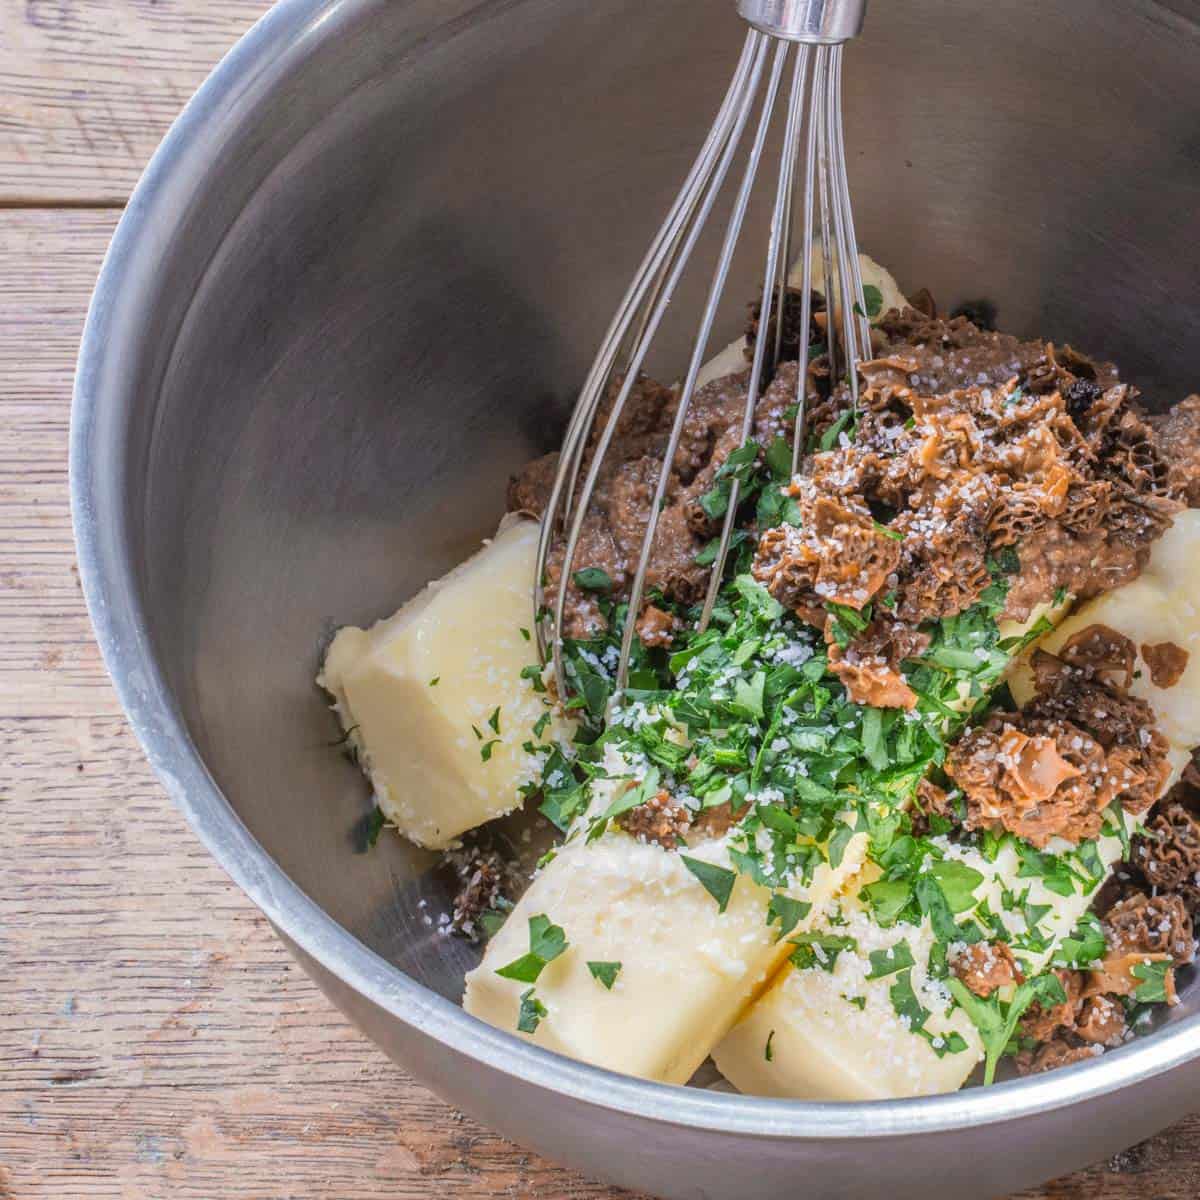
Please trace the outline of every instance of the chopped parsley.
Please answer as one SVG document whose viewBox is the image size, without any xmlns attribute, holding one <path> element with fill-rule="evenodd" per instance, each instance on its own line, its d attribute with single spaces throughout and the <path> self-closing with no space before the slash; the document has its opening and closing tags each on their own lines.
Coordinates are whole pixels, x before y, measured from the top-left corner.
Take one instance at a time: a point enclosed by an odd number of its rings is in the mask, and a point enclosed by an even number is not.
<svg viewBox="0 0 1200 1200">
<path fill-rule="evenodd" d="M 995 991 L 986 1000 L 977 996 L 960 980 L 952 976 L 945 981 L 958 1003 L 965 1011 L 978 1031 L 985 1050 L 984 1085 L 994 1082 L 996 1068 L 1000 1058 L 1008 1049 L 1022 1015 L 1035 1001 L 1050 1006 L 1064 1002 L 1067 998 L 1061 983 L 1054 974 L 1043 974 L 1018 985 L 1010 1001 L 1004 1002 Z"/>
<path fill-rule="evenodd" d="M 789 940 L 796 947 L 789 957 L 793 965 L 802 970 L 816 967 L 832 973 L 841 952 L 854 951 L 858 948 L 856 940 L 848 936 L 813 932 L 799 935 Z"/>
<path fill-rule="evenodd" d="M 1086 969 L 1103 958 L 1107 947 L 1102 925 L 1098 917 L 1093 912 L 1087 912 L 1080 919 L 1071 935 L 1063 939 L 1053 957 L 1054 965 L 1074 969 Z"/>
<path fill-rule="evenodd" d="M 866 978 L 870 980 L 882 978 L 913 966 L 914 960 L 911 949 L 906 939 L 901 939 L 888 949 L 871 951 L 868 956 L 870 968 Z"/>
<path fill-rule="evenodd" d="M 622 966 L 622 962 L 588 961 L 587 966 L 590 973 L 605 989 L 611 991 L 615 983 Z"/>
<path fill-rule="evenodd" d="M 681 861 L 698 880 L 717 903 L 719 913 L 725 913 L 736 879 L 735 872 L 721 866 L 681 854 Z"/>
<path fill-rule="evenodd" d="M 365 833 L 366 846 L 373 849 L 377 844 L 386 820 L 385 814 L 377 804 L 366 818 Z"/>
<path fill-rule="evenodd" d="M 521 994 L 517 1025 L 517 1030 L 524 1033 L 533 1034 L 542 1020 L 548 1016 L 548 1011 L 542 1002 L 536 997 L 534 988 L 531 987 Z"/>
<path fill-rule="evenodd" d="M 1140 981 L 1134 992 L 1134 999 L 1141 1003 L 1166 1003 L 1169 998 L 1167 983 L 1168 973 L 1173 970 L 1173 963 L 1168 959 L 1157 961 L 1149 961 L 1131 966 L 1131 974 Z"/>
<path fill-rule="evenodd" d="M 810 902 L 797 900 L 777 892 L 772 894 L 768 907 L 767 924 L 771 925 L 778 921 L 780 928 L 777 941 L 787 937 L 811 911 L 812 906 Z"/>
<path fill-rule="evenodd" d="M 529 664 L 521 669 L 520 676 L 523 679 L 529 681 L 534 691 L 540 693 L 544 693 L 546 688 L 542 678 L 543 672 L 543 668 L 537 664 Z"/>
<path fill-rule="evenodd" d="M 594 567 L 587 567 L 574 572 L 572 577 L 577 587 L 586 591 L 600 593 L 609 593 L 612 589 L 613 583 L 607 572 L 600 568 Z"/>
<path fill-rule="evenodd" d="M 564 952 L 569 944 L 561 927 L 553 924 L 544 913 L 529 918 L 529 935 L 530 949 L 528 953 L 494 972 L 501 977 L 532 984 L 536 982 L 546 965 Z"/>
</svg>

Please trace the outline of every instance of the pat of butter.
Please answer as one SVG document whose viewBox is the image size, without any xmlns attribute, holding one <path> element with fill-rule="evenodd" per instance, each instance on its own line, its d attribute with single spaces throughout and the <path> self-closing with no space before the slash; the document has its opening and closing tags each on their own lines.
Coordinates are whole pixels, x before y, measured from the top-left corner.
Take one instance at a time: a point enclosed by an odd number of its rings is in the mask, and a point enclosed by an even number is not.
<svg viewBox="0 0 1200 1200">
<path fill-rule="evenodd" d="M 898 925 L 890 929 L 880 928 L 854 897 L 845 897 L 842 906 L 843 924 L 823 931 L 852 937 L 858 949 L 839 953 L 832 970 L 784 968 L 769 988 L 713 1052 L 714 1061 L 722 1074 L 745 1094 L 836 1102 L 907 1097 L 957 1090 L 983 1055 L 980 1037 L 962 1009 L 946 1010 L 950 997 L 943 984 L 928 975 L 927 963 L 934 940 L 930 926 Z M 912 950 L 911 986 L 918 1001 L 931 1013 L 925 1028 L 932 1038 L 944 1040 L 957 1033 L 966 1048 L 940 1056 L 931 1042 L 911 1032 L 894 1007 L 890 992 L 898 976 L 871 979 L 870 951 L 889 950 L 903 938 Z"/>
<path fill-rule="evenodd" d="M 507 521 L 490 543 L 443 579 L 433 583 L 391 617 L 368 629 L 342 628 L 330 646 L 317 682 L 336 698 L 334 706 L 375 789 L 377 803 L 390 822 L 415 843 L 433 849 L 446 848 L 463 832 L 520 807 L 520 786 L 538 777 L 539 760 L 522 748 L 535 737 L 532 729 L 545 712 L 552 714 L 540 740 L 568 738 L 573 729 L 519 673 L 537 659 L 535 646 L 522 632 L 533 625 L 531 594 L 539 526 L 530 521 Z"/>
<path fill-rule="evenodd" d="M 593 844 L 568 844 L 538 876 L 489 945 L 480 966 L 466 976 L 465 1010 L 501 1029 L 515 1033 L 522 994 L 530 986 L 499 976 L 496 971 L 529 951 L 528 918 L 543 913 L 564 929 L 569 949 L 547 965 L 536 983 L 536 995 L 548 1011 L 529 1040 L 550 1049 L 612 1070 L 663 1082 L 685 1084 L 792 948 L 766 920 L 770 893 L 742 874 L 737 876 L 724 914 L 678 854 L 614 830 Z M 789 893 L 812 904 L 812 914 L 822 911 L 841 875 L 851 873 L 861 862 L 862 844 L 853 844 L 839 873 L 822 863 L 809 886 Z M 690 856 L 730 868 L 725 839 L 716 839 L 689 851 Z M 590 973 L 588 962 L 621 963 L 614 986 L 609 991 Z M 798 925 L 807 929 L 811 916 Z"/>
<path fill-rule="evenodd" d="M 543 968 L 534 992 L 547 1011 L 533 1035 L 519 1034 L 544 1047 L 608 1069 L 663 1082 L 686 1083 L 745 1007 L 777 970 L 793 947 L 766 921 L 772 894 L 745 875 L 736 875 L 724 913 L 678 852 L 640 841 L 615 826 L 591 843 L 583 837 L 590 818 L 606 811 L 620 777 L 633 769 L 609 746 L 604 764 L 610 778 L 596 780 L 591 807 L 573 831 L 573 836 L 539 874 L 489 944 L 479 967 L 466 976 L 465 1010 L 499 1028 L 516 1032 L 521 996 L 531 986 L 496 974 L 529 950 L 529 919 L 542 914 L 563 928 L 569 948 Z M 795 880 L 786 894 L 811 906 L 796 928 L 803 931 L 822 913 L 835 891 L 862 866 L 867 838 L 853 837 L 838 869 L 821 862 L 806 885 Z M 709 839 L 685 851 L 689 857 L 731 872 L 728 835 Z M 587 963 L 621 964 L 611 991 L 594 977 Z"/>
</svg>

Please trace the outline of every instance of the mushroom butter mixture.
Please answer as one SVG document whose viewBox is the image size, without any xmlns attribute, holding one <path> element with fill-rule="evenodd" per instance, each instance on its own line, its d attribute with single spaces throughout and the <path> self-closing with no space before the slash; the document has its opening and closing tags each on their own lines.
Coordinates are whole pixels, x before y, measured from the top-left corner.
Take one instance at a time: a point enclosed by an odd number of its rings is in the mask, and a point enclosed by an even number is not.
<svg viewBox="0 0 1200 1200">
<path fill-rule="evenodd" d="M 823 298 L 814 294 L 811 328 L 799 329 L 799 294 L 787 293 L 781 361 L 757 406 L 751 440 L 740 438 L 748 371 L 711 380 L 692 399 L 655 539 L 642 612 L 626 603 L 679 392 L 641 378 L 616 429 L 569 573 L 560 544 L 550 555 L 549 593 L 567 588 L 563 649 L 570 694 L 559 697 L 521 630 L 514 638 L 512 700 L 491 712 L 482 701 L 463 743 L 487 786 L 488 743 L 513 755 L 508 797 L 480 820 L 528 800 L 562 833 L 521 896 L 494 856 L 453 850 L 465 887 L 454 914 L 457 928 L 488 942 L 463 1001 L 471 1012 L 565 1054 L 645 1077 L 683 1083 L 707 1057 L 743 1092 L 837 1100 L 916 1095 L 992 1080 L 1005 1056 L 1023 1073 L 1070 1064 L 1123 1044 L 1152 1013 L 1175 1004 L 1200 902 L 1200 779 L 1189 757 L 1200 736 L 1200 615 L 1189 600 L 1200 488 L 1200 397 L 1150 417 L 1114 367 L 1061 345 L 1021 340 L 937 313 L 931 298 L 884 310 L 884 287 L 867 286 L 875 356 L 863 365 L 856 412 L 844 381 L 830 380 Z M 734 479 L 740 483 L 736 534 L 710 628 L 695 629 Z M 513 479 L 508 506 L 535 532 L 555 471 L 551 455 Z M 631 619 L 637 630 L 628 688 L 613 693 L 621 632 Z M 358 715 L 348 674 L 325 670 L 346 728 Z M 809 418 L 799 473 L 792 475 L 792 434 L 801 385 Z M 369 734 L 356 736 L 380 795 L 382 771 Z M 379 811 L 405 829 L 397 798 Z M 752 311 L 746 354 L 761 330 Z"/>
</svg>

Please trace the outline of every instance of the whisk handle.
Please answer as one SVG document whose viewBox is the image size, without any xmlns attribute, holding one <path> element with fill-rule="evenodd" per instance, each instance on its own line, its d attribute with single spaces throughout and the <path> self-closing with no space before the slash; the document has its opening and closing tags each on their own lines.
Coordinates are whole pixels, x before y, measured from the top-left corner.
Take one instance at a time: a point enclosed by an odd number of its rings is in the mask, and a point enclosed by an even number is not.
<svg viewBox="0 0 1200 1200">
<path fill-rule="evenodd" d="M 753 26 L 774 37 L 811 44 L 838 44 L 855 37 L 861 32 L 867 0 L 738 0 L 737 8 L 740 15 Z"/>
</svg>

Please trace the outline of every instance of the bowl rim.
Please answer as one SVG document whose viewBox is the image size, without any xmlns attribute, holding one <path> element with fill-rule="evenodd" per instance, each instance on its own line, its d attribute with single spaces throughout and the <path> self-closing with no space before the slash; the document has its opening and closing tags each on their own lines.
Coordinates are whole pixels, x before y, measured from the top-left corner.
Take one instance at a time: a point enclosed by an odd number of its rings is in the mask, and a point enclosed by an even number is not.
<svg viewBox="0 0 1200 1200">
<path fill-rule="evenodd" d="M 101 453 L 96 431 L 99 417 L 124 403 L 116 373 L 125 349 L 121 333 L 153 279 L 157 255 L 179 209 L 177 199 L 217 141 L 220 123 L 235 103 L 251 103 L 322 37 L 369 8 L 374 0 L 280 0 L 226 54 L 171 126 L 132 194 L 106 254 L 88 311 L 78 358 L 70 421 L 70 498 L 81 580 L 98 643 L 130 723 L 164 788 L 217 861 L 282 935 L 345 984 L 400 1022 L 499 1073 L 590 1105 L 664 1124 L 765 1139 L 863 1140 L 921 1135 L 1016 1120 L 1094 1099 L 1173 1070 L 1200 1055 L 1200 1013 L 1091 1061 L 1041 1076 L 938 1096 L 886 1101 L 814 1102 L 744 1096 L 649 1082 L 569 1059 L 491 1027 L 409 977 L 368 948 L 306 895 L 251 835 L 210 775 L 188 733 L 157 663 L 138 594 L 138 570 L 104 479 L 122 465 Z"/>
</svg>

